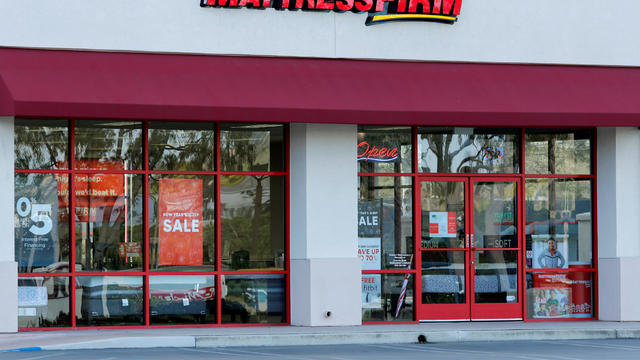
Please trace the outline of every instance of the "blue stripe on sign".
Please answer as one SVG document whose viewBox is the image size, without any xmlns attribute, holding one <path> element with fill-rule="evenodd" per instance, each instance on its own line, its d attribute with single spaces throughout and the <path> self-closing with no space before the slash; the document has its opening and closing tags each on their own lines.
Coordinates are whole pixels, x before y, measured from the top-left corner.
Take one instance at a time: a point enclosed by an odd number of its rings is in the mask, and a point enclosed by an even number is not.
<svg viewBox="0 0 640 360">
<path fill-rule="evenodd" d="M 15 349 L 3 350 L 6 352 L 19 352 L 36 351 L 40 351 L 43 349 L 40 347 L 28 347 L 24 348 L 19 348 Z"/>
</svg>

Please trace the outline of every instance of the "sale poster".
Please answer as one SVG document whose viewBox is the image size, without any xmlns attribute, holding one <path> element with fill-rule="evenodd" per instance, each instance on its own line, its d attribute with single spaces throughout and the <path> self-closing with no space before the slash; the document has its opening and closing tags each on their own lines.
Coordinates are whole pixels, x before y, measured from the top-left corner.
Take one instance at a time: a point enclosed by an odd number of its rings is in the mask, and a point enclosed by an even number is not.
<svg viewBox="0 0 640 360">
<path fill-rule="evenodd" d="M 382 309 L 382 301 L 381 296 L 382 292 L 381 285 L 381 274 L 362 274 L 362 309 Z"/>
<path fill-rule="evenodd" d="M 159 243 L 158 251 L 159 255 L 158 265 L 202 265 L 203 259 L 202 213 L 203 203 L 203 184 L 201 179 L 159 179 L 159 186 L 158 215 Z"/>
<path fill-rule="evenodd" d="M 381 238 L 367 238 L 360 237 L 358 240 L 358 255 L 361 261 L 362 270 L 380 270 L 381 266 Z"/>
<path fill-rule="evenodd" d="M 359 201 L 358 206 L 358 235 L 362 237 L 379 237 L 381 234 L 381 218 L 380 214 L 381 204 L 379 201 Z"/>
<path fill-rule="evenodd" d="M 429 233 L 430 237 L 435 238 L 451 238 L 457 236 L 456 212 L 430 212 L 429 219 Z"/>
</svg>

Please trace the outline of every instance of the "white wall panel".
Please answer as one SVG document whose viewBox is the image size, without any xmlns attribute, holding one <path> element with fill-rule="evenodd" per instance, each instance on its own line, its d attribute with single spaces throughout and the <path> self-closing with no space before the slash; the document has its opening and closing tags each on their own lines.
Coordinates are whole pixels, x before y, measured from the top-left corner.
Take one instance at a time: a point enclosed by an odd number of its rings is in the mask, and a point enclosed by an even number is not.
<svg viewBox="0 0 640 360">
<path fill-rule="evenodd" d="M 0 298 L 0 333 L 17 331 L 18 308 L 17 303 L 17 264 L 14 260 L 14 157 L 14 119 L 10 117 L 0 117 L 0 160 L 0 206 L 0 288 L 3 294 Z"/>
</svg>

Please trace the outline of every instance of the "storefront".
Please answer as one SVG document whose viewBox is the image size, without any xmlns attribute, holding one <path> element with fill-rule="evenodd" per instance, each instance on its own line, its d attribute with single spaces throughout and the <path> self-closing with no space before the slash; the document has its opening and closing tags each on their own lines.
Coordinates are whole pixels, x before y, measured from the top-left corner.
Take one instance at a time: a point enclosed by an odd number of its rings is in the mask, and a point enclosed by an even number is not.
<svg viewBox="0 0 640 360">
<path fill-rule="evenodd" d="M 361 126 L 359 130 L 359 250 L 363 271 L 363 322 L 428 320 L 521 320 L 595 318 L 595 283 L 597 266 L 593 261 L 592 217 L 595 173 L 592 160 L 593 130 L 407 127 Z"/>
<path fill-rule="evenodd" d="M 63 13 L 52 4 L 14 4 L 0 18 L 0 26 L 19 29 L 0 42 L 0 151 L 8 155 L 0 161 L 0 186 L 6 189 L 0 214 L 0 283 L 8 294 L 0 302 L 3 331 L 49 329 L 282 325 L 327 326 L 462 320 L 640 320 L 640 312 L 630 305 L 637 292 L 632 274 L 640 270 L 640 229 L 634 214 L 640 213 L 640 102 L 640 49 L 623 42 L 591 38 L 600 51 L 583 51 L 585 20 L 571 18 L 567 29 L 505 0 L 492 0 L 492 6 L 456 1 L 428 1 L 434 11 L 419 19 L 457 15 L 433 22 L 391 20 L 387 15 L 217 8 L 215 2 L 176 3 L 148 0 L 148 4 L 108 3 L 98 13 L 87 4 L 65 4 Z M 40 33 L 14 20 L 27 10 L 48 32 Z M 514 26 L 513 12 L 537 35 L 516 26 L 510 33 L 489 25 L 488 16 L 504 26 Z M 580 11 L 583 18 L 596 19 L 600 12 L 588 7 Z M 46 15 L 57 10 L 61 24 Z M 621 29 L 598 28 L 610 36 Z M 640 30 L 620 24 L 629 34 Z M 542 14 L 553 5 L 539 5 Z M 640 8 L 629 1 L 628 11 Z"/>
</svg>

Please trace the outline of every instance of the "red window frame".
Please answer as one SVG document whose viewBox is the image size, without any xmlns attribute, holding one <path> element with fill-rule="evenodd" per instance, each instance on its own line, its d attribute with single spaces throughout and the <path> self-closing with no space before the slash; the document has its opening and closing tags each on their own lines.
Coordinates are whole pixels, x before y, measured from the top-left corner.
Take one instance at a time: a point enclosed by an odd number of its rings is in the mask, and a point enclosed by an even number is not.
<svg viewBox="0 0 640 360">
<path fill-rule="evenodd" d="M 270 326 L 285 326 L 290 324 L 290 262 L 289 193 L 290 187 L 289 164 L 289 127 L 284 123 L 284 171 L 220 171 L 220 124 L 225 122 L 199 121 L 189 121 L 191 122 L 215 123 L 215 169 L 211 171 L 169 171 L 149 170 L 149 156 L 148 139 L 149 123 L 157 120 L 132 120 L 142 123 L 143 158 L 144 170 L 75 170 L 75 119 L 69 119 L 67 124 L 68 134 L 68 152 L 69 170 L 47 170 L 15 169 L 14 174 L 64 174 L 73 179 L 75 174 L 99 173 L 104 174 L 132 174 L 144 176 L 143 239 L 144 266 L 143 271 L 99 272 L 84 272 L 76 271 L 74 266 L 69 266 L 69 272 L 53 273 L 19 273 L 18 278 L 43 277 L 64 277 L 70 280 L 70 307 L 71 327 L 49 327 L 19 328 L 19 331 L 50 331 L 80 329 L 133 329 L 156 328 L 192 328 Z M 149 174 L 176 175 L 200 175 L 216 176 L 216 196 L 215 217 L 216 221 L 215 258 L 215 271 L 152 271 L 149 266 L 149 229 L 147 225 L 149 214 L 148 200 L 149 196 Z M 222 270 L 221 255 L 221 217 L 220 178 L 225 175 L 266 175 L 285 176 L 284 201 L 284 242 L 285 261 L 283 270 L 260 271 L 256 270 Z M 76 326 L 76 315 L 75 278 L 87 276 L 123 276 L 142 277 L 143 281 L 144 307 L 143 305 L 144 325 L 108 326 Z M 150 324 L 150 299 L 149 278 L 154 275 L 215 275 L 216 297 L 216 322 L 209 324 L 176 324 L 154 325 Z M 285 284 L 284 295 L 285 306 L 284 311 L 285 322 L 280 323 L 222 323 L 221 304 L 221 275 L 263 275 L 265 274 L 283 275 Z M 75 264 L 76 259 L 75 248 L 75 216 L 70 216 L 69 227 L 70 264 Z M 69 181 L 69 208 L 72 215 L 75 207 L 74 181 Z"/>
<path fill-rule="evenodd" d="M 572 269 L 557 269 L 553 270 L 537 269 L 529 269 L 526 265 L 526 250 L 523 243 L 520 254 L 519 265 L 523 268 L 519 272 L 521 276 L 518 290 L 518 294 L 522 300 L 522 317 L 524 322 L 566 321 L 590 321 L 599 319 L 598 306 L 598 278 L 597 273 L 598 261 L 597 204 L 597 141 L 595 128 L 589 127 L 564 127 L 551 129 L 543 127 L 521 127 L 511 128 L 520 130 L 520 173 L 476 174 L 442 173 L 426 173 L 418 171 L 418 126 L 411 126 L 412 132 L 412 171 L 408 173 L 373 173 L 359 172 L 358 177 L 411 177 L 412 183 L 414 217 L 413 221 L 414 237 L 414 267 L 410 270 L 362 270 L 362 274 L 412 274 L 414 290 L 414 321 L 363 321 L 364 325 L 389 324 L 416 324 L 420 322 L 420 297 L 418 292 L 421 288 L 420 239 L 415 235 L 420 233 L 419 222 L 415 217 L 416 207 L 420 205 L 420 201 L 418 188 L 423 177 L 431 177 L 453 178 L 463 176 L 470 176 L 475 179 L 488 178 L 518 178 L 524 191 L 520 191 L 520 203 L 522 218 L 520 222 L 521 226 L 526 225 L 526 194 L 524 190 L 527 179 L 545 178 L 558 179 L 591 180 L 592 184 L 592 267 L 578 270 Z M 585 318 L 531 319 L 527 318 L 526 275 L 533 272 L 538 273 L 579 272 L 588 272 L 592 274 L 593 308 L 593 317 Z M 528 129 L 535 130 L 587 130 L 591 132 L 591 173 L 587 175 L 545 174 L 527 174 L 525 164 L 525 149 L 526 133 Z M 483 127 L 501 129 L 505 127 Z M 524 226 L 522 231 L 525 236 L 525 230 Z M 368 124 L 359 124 L 364 127 Z M 393 126 L 402 126 L 400 123 Z"/>
</svg>

